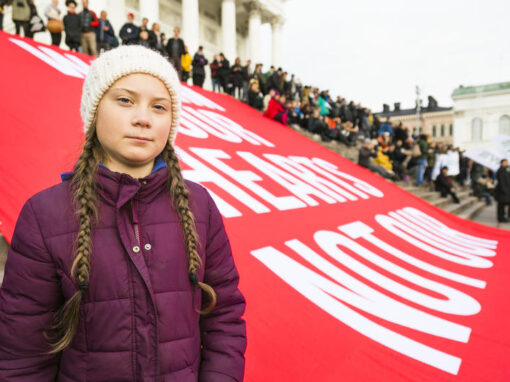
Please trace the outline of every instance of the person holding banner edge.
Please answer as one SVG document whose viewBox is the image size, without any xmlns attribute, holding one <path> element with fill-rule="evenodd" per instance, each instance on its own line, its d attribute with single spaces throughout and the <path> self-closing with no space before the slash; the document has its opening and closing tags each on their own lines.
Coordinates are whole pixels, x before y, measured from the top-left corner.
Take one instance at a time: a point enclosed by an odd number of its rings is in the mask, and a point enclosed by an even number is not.
<svg viewBox="0 0 510 382">
<path fill-rule="evenodd" d="M 245 323 L 242 317 L 246 303 L 238 288 L 238 276 L 220 213 L 206 189 L 195 183 L 183 180 L 173 144 L 179 123 L 180 85 L 176 71 L 163 56 L 140 46 L 124 46 L 104 53 L 92 62 L 83 86 L 81 110 L 85 133 L 84 147 L 72 173 L 63 174 L 63 182 L 37 194 L 28 200 L 20 213 L 12 240 L 0 294 L 0 380 L 48 381 L 53 380 L 81 381 L 86 374 L 88 380 L 146 381 L 165 380 L 216 382 L 243 380 L 246 339 Z"/>
</svg>

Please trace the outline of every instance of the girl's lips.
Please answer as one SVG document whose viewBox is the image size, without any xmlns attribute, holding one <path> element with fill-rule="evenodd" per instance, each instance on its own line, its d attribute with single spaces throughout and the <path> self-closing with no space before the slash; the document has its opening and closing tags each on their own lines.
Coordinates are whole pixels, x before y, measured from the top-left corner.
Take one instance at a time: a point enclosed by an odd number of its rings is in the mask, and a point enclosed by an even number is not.
<svg viewBox="0 0 510 382">
<path fill-rule="evenodd" d="M 151 140 L 152 139 L 141 137 L 126 137 L 132 140 L 134 140 L 140 142 L 150 142 Z"/>
</svg>

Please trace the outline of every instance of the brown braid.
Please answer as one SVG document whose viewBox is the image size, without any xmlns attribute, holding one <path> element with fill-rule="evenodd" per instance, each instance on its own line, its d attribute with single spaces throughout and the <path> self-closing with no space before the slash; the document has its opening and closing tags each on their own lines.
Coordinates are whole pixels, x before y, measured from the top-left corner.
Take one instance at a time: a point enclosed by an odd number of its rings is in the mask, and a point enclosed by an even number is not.
<svg viewBox="0 0 510 382">
<path fill-rule="evenodd" d="M 79 223 L 79 232 L 75 242 L 74 256 L 70 274 L 78 284 L 78 289 L 72 297 L 58 311 L 54 322 L 48 333 L 48 338 L 56 342 L 52 343 L 50 354 L 58 353 L 67 347 L 72 341 L 78 325 L 81 300 L 88 287 L 90 272 L 90 258 L 92 250 L 91 230 L 92 226 L 92 220 L 97 217 L 96 198 L 96 186 L 95 173 L 102 158 L 102 151 L 95 132 L 95 128 L 90 128 L 87 134 L 82 153 L 77 162 L 72 176 L 71 185 L 73 192 L 73 200 L 76 207 L 76 212 Z"/>
<path fill-rule="evenodd" d="M 197 272 L 202 263 L 197 250 L 198 236 L 195 227 L 194 215 L 189 207 L 189 192 L 184 182 L 177 156 L 171 144 L 167 142 L 167 145 L 161 154 L 163 159 L 167 163 L 168 175 L 167 186 L 169 190 L 172 202 L 179 216 L 185 239 L 186 249 L 188 260 L 188 269 L 190 280 L 193 284 L 197 285 L 209 296 L 209 305 L 199 312 L 202 314 L 206 314 L 212 311 L 216 303 L 216 294 L 211 286 L 197 280 Z"/>
</svg>

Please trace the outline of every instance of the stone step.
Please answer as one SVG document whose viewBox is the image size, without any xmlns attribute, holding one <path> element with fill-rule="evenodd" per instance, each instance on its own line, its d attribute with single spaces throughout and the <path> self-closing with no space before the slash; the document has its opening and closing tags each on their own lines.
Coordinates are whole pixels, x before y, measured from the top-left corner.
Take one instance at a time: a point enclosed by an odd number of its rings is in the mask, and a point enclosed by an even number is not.
<svg viewBox="0 0 510 382">
<path fill-rule="evenodd" d="M 461 213 L 458 216 L 465 219 L 470 220 L 471 220 L 475 219 L 478 214 L 485 208 L 488 206 L 484 200 L 479 200 L 479 201 L 475 203 L 470 207 L 466 209 Z"/>
<path fill-rule="evenodd" d="M 459 215 L 466 210 L 471 207 L 478 202 L 478 198 L 474 197 L 475 196 L 470 196 L 470 197 L 463 199 L 460 204 L 456 204 L 452 203 L 452 204 L 445 207 L 444 210 L 453 214 Z"/>
</svg>

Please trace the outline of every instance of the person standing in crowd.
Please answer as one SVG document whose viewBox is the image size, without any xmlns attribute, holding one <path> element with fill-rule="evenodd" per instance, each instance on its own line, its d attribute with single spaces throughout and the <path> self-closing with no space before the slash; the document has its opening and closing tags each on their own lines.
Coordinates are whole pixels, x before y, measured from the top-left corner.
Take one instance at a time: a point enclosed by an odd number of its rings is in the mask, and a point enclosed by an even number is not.
<svg viewBox="0 0 510 382">
<path fill-rule="evenodd" d="M 387 132 L 391 135 L 389 136 L 393 136 L 394 134 L 393 128 L 390 119 L 390 117 L 387 117 L 386 121 L 382 124 L 378 132 L 379 136 L 380 135 L 385 132 Z"/>
<path fill-rule="evenodd" d="M 252 75 L 251 60 L 247 60 L 246 65 L 242 67 L 243 84 L 242 93 L 242 98 L 240 98 L 244 101 L 247 101 L 247 97 L 248 93 L 250 79 Z"/>
<path fill-rule="evenodd" d="M 497 216 L 498 222 L 509 222 L 510 214 L 510 169 L 508 166 L 508 160 L 503 158 L 500 162 L 500 166 L 496 173 L 496 180 L 497 182 L 495 190 L 495 197 L 497 201 Z"/>
<path fill-rule="evenodd" d="M 230 74 L 232 86 L 232 90 L 231 95 L 238 99 L 242 99 L 243 77 L 243 69 L 241 65 L 241 61 L 239 57 L 237 57 L 234 64 L 230 70 Z"/>
<path fill-rule="evenodd" d="M 31 12 L 29 4 L 29 0 L 17 0 L 12 2 L 12 19 L 15 25 L 15 34 L 22 36 L 20 34 L 22 28 L 25 37 L 32 37 L 30 30 L 30 26 L 29 22 L 31 14 Z"/>
<path fill-rule="evenodd" d="M 46 8 L 44 14 L 48 20 L 47 28 L 49 31 L 51 36 L 52 44 L 58 47 L 60 45 L 62 37 L 62 32 L 64 29 L 64 25 L 61 16 L 61 12 L 58 6 L 58 0 L 52 0 L 50 4 Z"/>
<path fill-rule="evenodd" d="M 212 88 L 213 92 L 220 92 L 221 90 L 221 82 L 218 73 L 219 67 L 220 67 L 217 55 L 213 55 L 213 61 L 209 64 L 211 72 L 211 76 Z"/>
<path fill-rule="evenodd" d="M 81 20 L 79 15 L 75 11 L 77 4 L 75 0 L 66 1 L 68 12 L 63 19 L 65 30 L 65 42 L 69 49 L 78 52 L 80 47 L 81 41 Z"/>
<path fill-rule="evenodd" d="M 182 80 L 182 55 L 185 54 L 184 41 L 180 37 L 180 30 L 177 26 L 174 29 L 174 35 L 168 42 L 166 47 L 166 51 L 169 59 L 172 64 L 177 71 L 180 80 Z"/>
<path fill-rule="evenodd" d="M 427 135 L 421 134 L 417 143 L 420 152 L 417 157 L 417 161 L 418 167 L 416 179 L 416 185 L 424 185 L 424 177 L 428 161 L 428 153 L 429 147 L 427 141 Z"/>
<path fill-rule="evenodd" d="M 208 60 L 204 56 L 203 51 L 203 47 L 199 46 L 197 51 L 194 55 L 192 63 L 192 75 L 193 85 L 197 86 L 202 87 L 205 79 L 205 67 L 208 63 Z"/>
<path fill-rule="evenodd" d="M 143 17 L 142 19 L 142 23 L 139 29 L 140 33 L 144 31 L 148 32 L 147 33 L 147 40 L 150 48 L 152 49 L 156 49 L 157 40 L 153 30 L 150 29 L 148 23 L 149 21 L 147 17 Z"/>
<path fill-rule="evenodd" d="M 88 9 L 89 4 L 89 0 L 82 0 L 83 11 L 79 14 L 81 21 L 81 43 L 82 53 L 90 55 L 96 57 L 98 56 L 97 52 L 96 35 L 95 29 L 99 26 L 99 22 L 97 16 L 93 11 Z"/>
<path fill-rule="evenodd" d="M 448 174 L 448 166 L 443 166 L 440 173 L 437 177 L 435 181 L 435 185 L 436 191 L 440 192 L 442 198 L 446 197 L 450 194 L 454 202 L 458 204 L 461 203 L 456 194 L 456 190 Z"/>
<path fill-rule="evenodd" d="M 139 28 L 133 23 L 134 19 L 134 14 L 130 12 L 127 16 L 127 21 L 122 27 L 119 33 L 119 37 L 121 38 L 123 45 L 133 45 L 138 43 L 139 37 Z"/>
<path fill-rule="evenodd" d="M 140 45 L 146 48 L 152 49 L 151 48 L 149 40 L 149 34 L 147 30 L 140 30 L 138 42 L 138 45 Z"/>
<path fill-rule="evenodd" d="M 228 59 L 226 59 L 223 53 L 219 53 L 219 67 L 217 73 L 224 93 L 229 93 L 229 86 L 228 88 L 229 82 L 230 64 Z"/>
<path fill-rule="evenodd" d="M 109 50 L 114 47 L 118 46 L 118 41 L 116 37 L 112 26 L 110 22 L 107 18 L 107 11 L 102 10 L 100 14 L 99 22 L 99 26 L 96 30 L 98 48 L 100 52 Z"/>
<path fill-rule="evenodd" d="M 189 78 L 190 78 L 191 71 L 192 59 L 187 47 L 185 44 L 184 49 L 184 53 L 181 57 L 182 77 L 182 81 L 186 83 L 187 83 Z"/>
<path fill-rule="evenodd" d="M 162 34 L 160 30 L 160 26 L 159 23 L 154 22 L 152 26 L 152 32 L 155 39 L 155 47 L 154 45 L 155 50 L 156 50 L 162 54 L 164 54 L 164 50 L 165 46 L 163 41 L 162 38 Z"/>
</svg>

